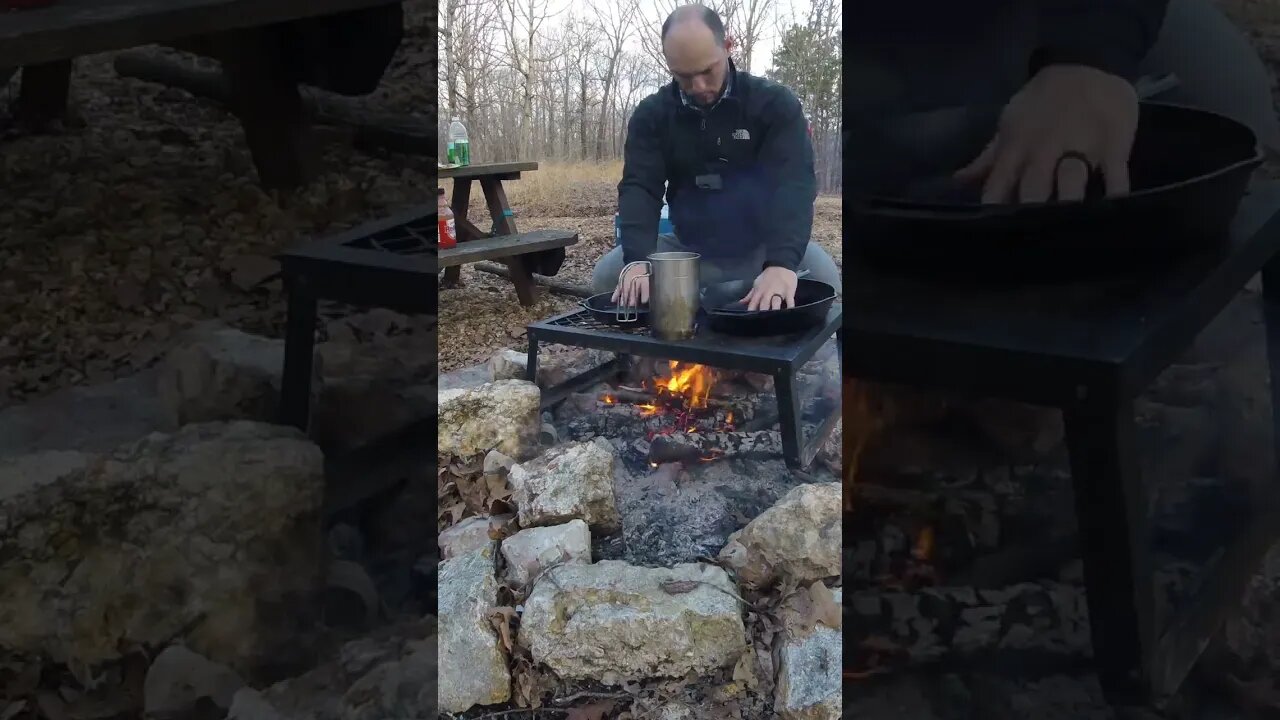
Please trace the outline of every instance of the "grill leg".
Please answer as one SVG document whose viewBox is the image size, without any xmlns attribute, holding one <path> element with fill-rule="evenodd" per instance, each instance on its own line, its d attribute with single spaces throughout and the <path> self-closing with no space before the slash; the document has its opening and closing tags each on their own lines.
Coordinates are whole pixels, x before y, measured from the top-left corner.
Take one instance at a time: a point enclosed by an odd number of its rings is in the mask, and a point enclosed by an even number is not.
<svg viewBox="0 0 1280 720">
<path fill-rule="evenodd" d="M 287 286 L 288 297 L 285 353 L 281 385 L 281 423 L 299 428 L 305 433 L 308 428 L 315 326 L 317 314 L 317 300 L 312 293 L 305 275 L 289 279 Z"/>
<path fill-rule="evenodd" d="M 527 365 L 526 372 L 526 379 L 530 382 L 536 383 L 538 368 L 538 355 L 539 343 L 536 336 L 531 331 L 528 335 Z"/>
<path fill-rule="evenodd" d="M 790 469 L 799 470 L 803 468 L 802 456 L 802 429 L 800 425 L 800 410 L 799 399 L 795 392 L 795 378 L 794 369 L 782 371 L 774 374 L 776 399 L 778 403 L 780 428 L 785 462 Z"/>
<path fill-rule="evenodd" d="M 1063 409 L 1082 553 L 1094 656 L 1104 693 L 1112 705 L 1142 704 L 1149 699 L 1152 655 L 1155 637 L 1153 564 L 1150 555 L 1150 522 L 1147 495 L 1141 484 L 1132 401 L 1086 395 L 1078 405 Z"/>
<path fill-rule="evenodd" d="M 1273 420 L 1273 441 L 1274 451 L 1277 455 L 1277 461 L 1280 462 L 1280 256 L 1266 263 L 1262 272 L 1265 328 L 1267 335 L 1267 352 Z"/>
</svg>

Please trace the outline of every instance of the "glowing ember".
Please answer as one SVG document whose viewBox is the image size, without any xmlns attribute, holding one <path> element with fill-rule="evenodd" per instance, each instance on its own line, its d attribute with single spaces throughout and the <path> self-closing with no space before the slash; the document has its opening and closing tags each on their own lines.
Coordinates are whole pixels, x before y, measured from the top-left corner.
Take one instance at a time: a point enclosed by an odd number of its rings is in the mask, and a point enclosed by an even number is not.
<svg viewBox="0 0 1280 720">
<path fill-rule="evenodd" d="M 922 529 L 917 538 L 912 554 L 915 559 L 922 561 L 928 561 L 932 557 L 935 540 L 935 533 L 932 526 L 927 526 Z"/>
</svg>

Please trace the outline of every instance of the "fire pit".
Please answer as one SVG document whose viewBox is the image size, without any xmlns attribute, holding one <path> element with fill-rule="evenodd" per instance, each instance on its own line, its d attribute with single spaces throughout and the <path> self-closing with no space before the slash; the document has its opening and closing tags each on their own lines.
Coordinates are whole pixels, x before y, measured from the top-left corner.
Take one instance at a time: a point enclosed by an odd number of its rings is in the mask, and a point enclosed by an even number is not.
<svg viewBox="0 0 1280 720">
<path fill-rule="evenodd" d="M 314 338 L 319 299 L 330 300 L 362 307 L 380 307 L 410 314 L 437 314 L 436 214 L 423 206 L 386 219 L 375 221 L 281 254 L 279 258 L 288 299 L 285 358 L 281 390 L 281 422 L 306 430 L 308 421 Z"/>
<path fill-rule="evenodd" d="M 543 408 L 554 406 L 570 396 L 628 368 L 633 356 L 668 360 L 669 376 L 629 390 L 625 385 L 609 397 L 600 397 L 606 415 L 613 415 L 625 425 L 653 417 L 667 422 L 651 425 L 640 439 L 640 453 L 652 464 L 724 457 L 739 454 L 781 454 L 791 469 L 808 467 L 840 416 L 838 403 L 816 422 L 816 428 L 805 438 L 806 412 L 797 383 L 797 372 L 834 336 L 839 350 L 842 316 L 839 303 L 830 310 L 823 325 L 796 335 L 749 339 L 724 336 L 700 327 L 692 341 L 666 342 L 650 335 L 647 328 L 625 328 L 603 324 L 582 309 L 528 325 L 528 379 L 537 379 L 539 343 L 554 343 L 617 353 L 617 358 L 547 389 L 542 396 Z M 711 383 L 708 374 L 711 368 L 771 375 L 777 400 L 776 415 L 745 411 L 717 403 L 710 395 Z M 774 423 L 781 425 L 777 438 L 772 434 Z M 593 434 L 609 435 L 607 429 L 597 428 Z"/>
<path fill-rule="evenodd" d="M 853 342 L 842 369 L 853 378 L 1005 398 L 1062 410 L 1069 459 L 1061 472 L 1010 468 L 936 482 L 907 474 L 889 483 L 882 475 L 864 489 L 862 474 L 847 476 L 846 496 L 855 498 L 845 526 L 869 528 L 868 506 L 891 504 L 930 506 L 941 521 L 895 533 L 893 563 L 884 564 L 876 547 L 855 545 L 846 559 L 846 682 L 880 672 L 867 654 L 897 652 L 872 616 L 909 624 L 914 612 L 929 634 L 963 646 L 1029 647 L 1038 635 L 1055 648 L 1089 646 L 1107 701 L 1117 705 L 1156 703 L 1176 691 L 1229 610 L 1238 603 L 1263 554 L 1277 537 L 1280 490 L 1270 455 L 1257 481 L 1233 483 L 1199 476 L 1169 497 L 1161 486 L 1186 436 L 1151 437 L 1140 396 L 1194 341 L 1259 271 L 1264 275 L 1267 360 L 1272 410 L 1280 409 L 1280 297 L 1280 186 L 1264 183 L 1246 196 L 1225 246 L 1156 272 L 1057 285 L 1026 287 L 959 286 L 884 275 L 847 263 L 845 288 L 855 310 L 844 322 Z M 984 586 L 973 577 L 998 570 L 969 567 L 967 582 L 913 596 L 911 589 L 935 585 L 937 569 L 964 552 L 956 538 L 975 546 L 994 545 L 1003 532 L 1022 538 L 1021 556 L 1004 555 L 1005 564 L 1036 563 L 1027 556 L 1082 557 L 1087 619 L 1073 590 L 1057 582 L 1026 583 L 1003 577 L 998 591 Z M 1190 563 L 1197 577 L 1183 599 L 1166 603 L 1170 547 L 1193 536 L 1209 547 Z M 1049 508 L 1040 525 L 1033 516 L 1020 530 L 999 525 L 1009 507 Z M 958 536 L 945 523 L 968 512 L 980 519 Z M 1074 502 L 1076 520 L 1066 528 L 1055 527 L 1063 504 Z M 1162 525 L 1179 512 L 1190 517 L 1172 532 Z M 1020 622 L 1027 624 L 1019 638 L 1007 630 Z M 912 651 L 932 652 L 922 640 Z"/>
</svg>

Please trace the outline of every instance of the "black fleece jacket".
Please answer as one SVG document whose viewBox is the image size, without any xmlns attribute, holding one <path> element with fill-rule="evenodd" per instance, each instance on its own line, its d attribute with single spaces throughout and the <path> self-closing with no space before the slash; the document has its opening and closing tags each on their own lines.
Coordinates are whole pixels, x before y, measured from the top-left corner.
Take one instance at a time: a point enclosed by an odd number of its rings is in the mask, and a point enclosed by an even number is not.
<svg viewBox="0 0 1280 720">
<path fill-rule="evenodd" d="M 665 181 L 669 217 L 681 242 L 710 260 L 741 257 L 764 246 L 765 264 L 796 270 L 804 254 L 812 228 L 816 183 L 813 150 L 800 102 L 790 90 L 774 82 L 739 71 L 730 63 L 728 92 L 708 111 L 687 105 L 674 81 L 640 102 L 629 122 L 624 152 L 624 171 L 619 187 L 620 242 L 627 262 L 643 259 L 641 248 L 656 236 Z"/>
<path fill-rule="evenodd" d="M 854 123 L 864 119 L 939 108 L 1005 102 L 1035 73 L 1047 64 L 1084 64 L 1132 80 L 1136 78 L 1140 62 L 1156 42 L 1169 0 L 900 0 L 896 2 L 863 2 L 847 4 L 844 26 L 845 120 Z"/>
</svg>

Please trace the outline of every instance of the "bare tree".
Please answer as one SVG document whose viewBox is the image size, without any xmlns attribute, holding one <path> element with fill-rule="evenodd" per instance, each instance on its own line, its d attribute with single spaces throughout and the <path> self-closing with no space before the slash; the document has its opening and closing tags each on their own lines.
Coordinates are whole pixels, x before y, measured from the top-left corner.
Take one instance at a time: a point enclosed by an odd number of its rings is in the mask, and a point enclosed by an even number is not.
<svg viewBox="0 0 1280 720">
<path fill-rule="evenodd" d="M 687 0 L 656 0 L 653 4 L 651 12 L 642 16 L 644 22 L 640 34 L 641 46 L 659 71 L 666 75 L 668 71 L 662 47 L 661 32 L 661 25 L 676 8 L 690 4 L 700 4 L 708 7 L 717 12 L 725 26 L 727 34 L 734 37 L 739 35 L 736 25 L 742 0 L 701 0 L 691 3 Z M 740 58 L 735 57 L 735 61 L 740 62 Z"/>
<path fill-rule="evenodd" d="M 657 7 L 631 0 L 609 5 L 603 0 L 574 0 L 566 7 L 562 0 L 439 0 L 440 62 L 438 92 L 442 136 L 453 116 L 461 117 L 470 132 L 473 158 L 479 161 L 525 158 L 573 160 L 617 159 L 623 151 L 628 123 L 638 103 L 671 79 L 661 53 L 659 26 L 672 9 L 689 0 L 656 0 Z M 742 69 L 760 63 L 760 44 L 776 26 L 780 39 L 767 74 L 795 91 L 810 118 L 820 186 L 826 193 L 840 188 L 840 5 L 834 0 L 813 0 L 798 13 L 791 3 L 774 0 L 705 0 L 726 19 L 728 31 L 738 40 L 734 58 Z"/>
<path fill-rule="evenodd" d="M 453 116 L 463 117 L 469 129 L 474 127 L 481 98 L 481 83 L 493 57 L 493 48 L 490 38 L 498 7 L 490 0 L 442 0 L 439 6 L 440 69 L 443 79 L 441 86 L 445 94 L 443 106 L 447 108 L 447 114 L 441 114 L 442 129 Z"/>
<path fill-rule="evenodd" d="M 636 21 L 639 14 L 638 0 L 625 0 L 620 3 L 605 4 L 601 6 L 592 3 L 591 7 L 597 19 L 595 26 L 599 31 L 603 42 L 604 58 L 602 80 L 603 87 L 602 97 L 611 101 L 601 103 L 596 139 L 596 160 L 602 159 L 604 155 L 608 115 L 611 108 L 619 62 L 625 46 L 634 34 Z"/>
<path fill-rule="evenodd" d="M 743 70 L 750 72 L 752 68 L 752 62 L 754 49 L 763 37 L 766 20 L 773 5 L 773 0 L 742 0 L 743 5 L 736 37 L 741 59 L 740 64 Z"/>
<path fill-rule="evenodd" d="M 506 41 L 506 59 L 509 65 L 522 79 L 521 96 L 520 132 L 522 152 L 530 150 L 535 146 L 535 136 L 533 120 L 533 101 L 539 69 L 549 58 L 536 54 L 535 49 L 538 45 L 539 32 L 546 21 L 555 14 L 550 11 L 548 0 L 503 0 L 503 11 L 499 16 Z"/>
</svg>

